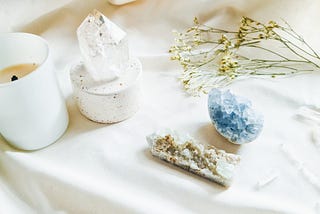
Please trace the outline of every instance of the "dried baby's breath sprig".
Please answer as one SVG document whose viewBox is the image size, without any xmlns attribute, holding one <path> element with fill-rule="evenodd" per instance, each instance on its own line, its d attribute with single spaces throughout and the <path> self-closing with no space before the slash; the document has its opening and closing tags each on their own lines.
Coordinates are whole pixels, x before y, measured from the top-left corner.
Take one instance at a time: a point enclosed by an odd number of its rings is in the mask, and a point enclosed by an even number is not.
<svg viewBox="0 0 320 214">
<path fill-rule="evenodd" d="M 182 33 L 175 32 L 175 43 L 169 50 L 172 60 L 178 60 L 184 69 L 181 79 L 186 90 L 192 95 L 197 95 L 201 92 L 207 92 L 212 88 L 225 86 L 231 83 L 235 80 L 246 78 L 251 76 L 260 77 L 268 76 L 273 77 L 290 75 L 309 72 L 314 70 L 320 68 L 320 56 L 299 34 L 298 35 L 286 21 L 283 26 L 273 21 L 269 21 L 267 25 L 247 17 L 242 17 L 238 31 L 233 31 L 220 29 L 201 24 L 196 17 L 194 20 L 194 25 Z"/>
</svg>

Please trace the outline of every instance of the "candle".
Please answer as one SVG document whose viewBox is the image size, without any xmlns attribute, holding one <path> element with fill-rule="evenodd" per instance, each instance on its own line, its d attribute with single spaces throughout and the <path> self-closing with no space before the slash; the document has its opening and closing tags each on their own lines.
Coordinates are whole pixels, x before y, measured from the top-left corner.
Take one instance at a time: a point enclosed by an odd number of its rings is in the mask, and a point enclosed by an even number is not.
<svg viewBox="0 0 320 214">
<path fill-rule="evenodd" d="M 36 150 L 48 146 L 60 138 L 67 128 L 68 124 L 68 114 L 63 96 L 60 92 L 54 71 L 54 67 L 52 63 L 51 54 L 48 44 L 43 38 L 32 34 L 22 33 L 7 33 L 0 36 L 0 112 L 0 133 L 11 145 L 17 148 L 25 150 Z"/>
</svg>

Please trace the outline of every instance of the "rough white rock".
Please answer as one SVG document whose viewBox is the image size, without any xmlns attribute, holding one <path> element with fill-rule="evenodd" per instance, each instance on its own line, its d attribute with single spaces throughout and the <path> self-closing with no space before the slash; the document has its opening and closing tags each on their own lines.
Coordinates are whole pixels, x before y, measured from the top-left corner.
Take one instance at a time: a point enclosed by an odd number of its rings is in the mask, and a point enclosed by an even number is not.
<svg viewBox="0 0 320 214">
<path fill-rule="evenodd" d="M 208 179 L 224 186 L 230 186 L 235 171 L 235 167 L 240 161 L 240 156 L 235 154 L 227 153 L 223 150 L 221 150 L 209 145 L 205 146 L 197 142 L 188 135 L 182 135 L 172 131 L 162 131 L 147 136 L 147 141 L 151 149 L 151 153 L 155 156 L 161 159 Z"/>
</svg>

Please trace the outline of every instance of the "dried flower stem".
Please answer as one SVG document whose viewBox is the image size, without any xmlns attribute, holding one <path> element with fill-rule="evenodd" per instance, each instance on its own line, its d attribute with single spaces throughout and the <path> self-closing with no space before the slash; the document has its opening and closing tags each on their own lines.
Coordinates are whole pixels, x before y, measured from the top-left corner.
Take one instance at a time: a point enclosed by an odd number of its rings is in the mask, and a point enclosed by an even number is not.
<svg viewBox="0 0 320 214">
<path fill-rule="evenodd" d="M 268 76 L 273 77 L 305 73 L 320 68 L 320 56 L 299 34 L 298 35 L 286 21 L 283 27 L 273 21 L 263 24 L 247 17 L 242 17 L 238 31 L 230 31 L 211 27 L 199 23 L 197 18 L 194 19 L 194 26 L 190 28 L 184 33 L 176 33 L 175 44 L 171 47 L 169 51 L 172 55 L 171 59 L 179 61 L 183 67 L 184 71 L 181 79 L 187 92 L 193 95 L 197 95 L 201 92 L 207 92 L 214 87 L 223 87 L 233 82 L 234 80 L 246 78 L 252 76 Z M 258 53 L 264 56 L 263 58 L 255 58 Z M 252 51 L 254 51 L 254 57 L 252 57 Z M 277 50 L 280 46 L 281 51 Z M 266 42 L 269 42 L 267 46 Z"/>
</svg>

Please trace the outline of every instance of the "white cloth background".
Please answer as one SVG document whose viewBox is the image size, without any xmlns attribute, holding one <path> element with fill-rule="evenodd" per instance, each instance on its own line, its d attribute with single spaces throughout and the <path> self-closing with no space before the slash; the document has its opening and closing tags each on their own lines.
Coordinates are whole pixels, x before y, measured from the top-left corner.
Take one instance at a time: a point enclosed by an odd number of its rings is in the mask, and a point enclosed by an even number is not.
<svg viewBox="0 0 320 214">
<path fill-rule="evenodd" d="M 177 80 L 181 69 L 177 63 L 169 61 L 168 48 L 173 42 L 172 29 L 182 30 L 192 25 L 193 16 L 198 16 L 201 22 L 227 27 L 236 26 L 241 16 L 245 15 L 264 21 L 272 19 L 278 21 L 284 18 L 320 53 L 319 1 L 315 0 L 296 1 L 286 0 L 261 1 L 257 0 L 174 0 L 141 0 L 122 6 L 112 6 L 105 0 L 88 1 L 84 0 L 65 1 L 35 0 L 0 0 L 0 32 L 21 31 L 34 33 L 42 36 L 49 41 L 61 87 L 67 100 L 70 117 L 70 125 L 64 136 L 56 143 L 42 150 L 31 152 L 16 151 L 0 139 L 0 213 L 213 213 L 316 213 L 320 198 L 320 189 L 308 182 L 295 166 L 282 153 L 279 145 L 284 144 L 296 152 L 298 158 L 311 170 L 320 177 L 320 152 L 311 142 L 310 137 L 311 125 L 297 121 L 294 115 L 299 107 L 305 105 L 320 106 L 320 75 L 316 73 L 308 75 L 272 80 L 263 80 L 251 79 L 233 84 L 230 88 L 237 93 L 250 98 L 265 116 L 265 126 L 261 135 L 255 142 L 240 146 L 232 145 L 218 136 L 210 122 L 206 105 L 206 96 L 195 98 L 186 96 Z M 140 58 L 144 69 L 143 77 L 144 103 L 140 111 L 133 117 L 123 122 L 111 125 L 102 125 L 89 121 L 80 114 L 71 97 L 71 88 L 68 74 L 70 66 L 81 58 L 75 32 L 77 27 L 90 11 L 95 7 L 128 32 L 129 36 L 131 54 Z M 205 142 L 242 156 L 241 166 L 237 169 L 233 185 L 227 189 L 158 160 L 150 155 L 145 138 L 147 134 L 166 127 L 190 133 Z M 273 183 L 260 190 L 255 190 L 255 185 L 264 174 L 271 169 L 276 170 L 280 175 Z"/>
</svg>

